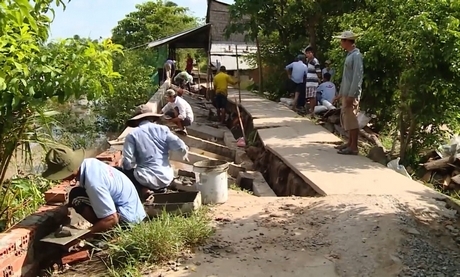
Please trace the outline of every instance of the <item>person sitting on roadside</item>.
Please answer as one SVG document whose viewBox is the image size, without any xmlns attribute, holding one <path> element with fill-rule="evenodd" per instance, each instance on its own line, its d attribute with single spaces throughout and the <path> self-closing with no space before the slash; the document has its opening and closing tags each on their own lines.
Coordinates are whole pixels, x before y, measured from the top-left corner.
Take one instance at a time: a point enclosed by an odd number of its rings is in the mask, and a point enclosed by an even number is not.
<svg viewBox="0 0 460 277">
<path fill-rule="evenodd" d="M 218 116 L 222 124 L 225 124 L 226 114 L 227 101 L 228 93 L 228 88 L 229 84 L 231 85 L 235 85 L 239 82 L 234 81 L 227 73 L 225 66 L 221 66 L 218 72 L 214 78 L 213 83 L 215 90 L 216 96 L 215 94 L 215 99 Z"/>
<path fill-rule="evenodd" d="M 42 173 L 43 177 L 50 180 L 66 180 L 70 181 L 75 179 L 79 182 L 79 186 L 73 188 L 69 194 L 69 198 L 68 207 L 72 207 L 79 214 L 93 225 L 90 230 L 91 235 L 109 230 L 119 224 L 131 224 L 138 223 L 146 218 L 146 213 L 134 186 L 132 182 L 122 173 L 105 163 L 94 158 L 86 158 L 86 153 L 84 149 L 74 151 L 66 146 L 57 145 L 48 151 L 46 155 L 45 160 L 47 167 L 46 171 Z"/>
<path fill-rule="evenodd" d="M 322 100 L 325 100 L 332 104 L 337 93 L 336 86 L 330 81 L 331 79 L 331 74 L 326 72 L 323 76 L 323 82 L 318 86 L 317 91 L 317 100 L 319 105 L 322 105 Z"/>
<path fill-rule="evenodd" d="M 194 120 L 194 116 L 193 111 L 190 105 L 186 100 L 181 97 L 177 95 L 176 91 L 172 89 L 168 89 L 165 93 L 165 97 L 168 102 L 162 109 L 161 113 L 165 114 L 165 119 L 174 123 L 178 127 L 177 131 L 187 134 L 186 127 L 191 125 Z"/>
<path fill-rule="evenodd" d="M 142 201 L 144 201 L 151 195 L 157 193 L 165 193 L 174 178 L 173 170 L 169 163 L 169 151 L 177 151 L 183 153 L 183 159 L 188 161 L 188 148 L 182 140 L 170 131 L 168 127 L 154 123 L 161 118 L 162 114 L 153 113 L 151 107 L 147 105 L 141 105 L 136 108 L 136 115 L 127 121 L 127 126 L 135 129 L 126 136 L 123 148 L 122 158 L 116 168 L 125 174 L 131 180 L 138 191 Z"/>
<path fill-rule="evenodd" d="M 174 78 L 174 83 L 182 88 L 186 88 L 189 92 L 191 90 L 191 86 L 193 83 L 193 76 L 188 73 L 185 71 L 180 71 Z"/>
</svg>

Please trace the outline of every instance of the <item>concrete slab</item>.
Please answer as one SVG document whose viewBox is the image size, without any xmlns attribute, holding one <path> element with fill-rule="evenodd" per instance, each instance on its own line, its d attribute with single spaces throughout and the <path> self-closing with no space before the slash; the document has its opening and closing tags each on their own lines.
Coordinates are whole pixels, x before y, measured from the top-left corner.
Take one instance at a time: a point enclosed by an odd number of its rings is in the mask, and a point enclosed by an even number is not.
<svg viewBox="0 0 460 277">
<path fill-rule="evenodd" d="M 254 195 L 260 197 L 278 197 L 273 191 L 265 180 L 261 173 L 256 171 L 248 171 L 246 172 L 240 172 L 237 177 L 236 182 L 238 185 L 244 189 L 248 189 L 253 191 Z"/>
<path fill-rule="evenodd" d="M 285 106 L 272 101 L 268 100 L 256 95 L 246 91 L 242 91 L 242 107 L 251 115 L 253 119 L 260 118 L 268 118 L 289 117 L 293 117 L 297 116 L 297 114 Z M 229 102 L 234 103 L 238 102 L 238 90 L 233 89 L 229 89 L 229 94 L 228 98 Z"/>
<path fill-rule="evenodd" d="M 305 142 L 297 145 L 289 144 L 286 145 L 286 139 L 276 139 L 272 138 L 269 143 L 265 143 L 266 148 L 278 157 L 321 195 L 348 194 L 354 194 L 393 195 L 409 193 L 430 194 L 437 196 L 436 192 L 429 189 L 421 184 L 391 170 L 362 156 L 353 156 L 339 155 L 332 145 L 328 144 L 312 143 Z"/>
<path fill-rule="evenodd" d="M 189 151 L 197 154 L 204 155 L 204 156 L 218 160 L 221 160 L 229 162 L 233 162 L 234 160 L 234 159 L 220 155 L 217 154 L 212 152 L 206 151 L 200 148 L 192 147 L 191 148 L 190 146 Z"/>
<path fill-rule="evenodd" d="M 299 117 L 294 117 L 288 116 L 290 117 L 281 117 L 261 118 L 257 118 L 253 119 L 253 125 L 254 129 L 259 129 L 275 127 L 279 127 L 290 126 L 294 124 L 294 123 L 298 123 L 309 122 L 310 120 L 304 117 L 298 116 Z"/>
<path fill-rule="evenodd" d="M 333 134 L 329 132 L 324 128 L 309 121 L 304 122 L 294 123 L 288 127 L 284 127 L 265 129 L 258 130 L 258 134 L 264 143 L 268 144 L 272 143 L 276 145 L 280 143 L 280 140 L 282 140 L 285 146 L 293 146 L 300 145 L 306 143 L 325 143 L 336 144 L 342 142 L 342 140 Z"/>
<path fill-rule="evenodd" d="M 189 135 L 187 136 L 182 135 L 178 135 L 189 147 L 193 147 L 201 149 L 205 151 L 211 152 L 232 159 L 234 159 L 235 155 L 235 150 L 220 144 L 210 141 L 205 140 L 195 137 Z"/>
<path fill-rule="evenodd" d="M 194 122 L 191 126 L 187 127 L 187 131 L 189 135 L 203 139 L 207 140 L 210 139 L 216 138 L 217 139 L 223 139 L 225 130 L 222 128 L 215 128 L 202 124 L 196 123 Z"/>
<path fill-rule="evenodd" d="M 268 129 L 259 129 L 258 134 L 266 148 L 283 161 L 306 182 L 322 195 L 341 194 L 387 194 L 392 195 L 412 193 L 432 197 L 439 197 L 440 194 L 420 184 L 362 156 L 345 156 L 337 154 L 333 146 L 342 140 L 322 127 L 308 120 L 296 119 L 297 115 L 283 106 L 274 103 L 254 94 L 242 90 L 242 105 L 253 117 L 259 128 L 276 127 Z M 233 98 L 238 94 L 237 90 L 231 90 L 229 94 Z M 285 127 L 279 127 L 282 123 L 286 123 Z"/>
</svg>

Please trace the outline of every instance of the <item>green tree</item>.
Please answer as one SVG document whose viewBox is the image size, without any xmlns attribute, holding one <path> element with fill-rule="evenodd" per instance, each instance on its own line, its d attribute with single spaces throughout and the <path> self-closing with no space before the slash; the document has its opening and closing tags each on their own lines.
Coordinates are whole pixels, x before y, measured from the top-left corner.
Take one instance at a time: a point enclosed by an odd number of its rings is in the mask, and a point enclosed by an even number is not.
<svg viewBox="0 0 460 277">
<path fill-rule="evenodd" d="M 358 12 L 350 13 L 338 18 L 340 30 L 352 28 L 361 35 L 357 45 L 364 54 L 365 74 L 362 104 L 368 111 L 377 114 L 381 130 L 389 125 L 399 133 L 400 155 L 403 161 L 413 163 L 423 148 L 440 142 L 445 134 L 439 127 L 446 126 L 454 132 L 459 130 L 460 116 L 460 98 L 456 95 L 460 88 L 460 15 L 460 3 L 453 1 L 444 1 L 428 0 L 423 2 L 412 0 L 397 0 L 389 1 L 378 0 L 374 1 L 366 1 L 366 8 Z M 342 62 L 345 54 L 337 48 L 330 53 L 338 63 Z"/>
<path fill-rule="evenodd" d="M 125 18 L 118 22 L 117 26 L 112 31 L 112 38 L 113 42 L 123 45 L 125 48 L 142 47 L 149 42 L 198 26 L 198 19 L 188 14 L 189 10 L 170 1 L 156 0 L 158 1 L 150 1 L 136 5 L 136 11 L 129 13 Z"/>
<path fill-rule="evenodd" d="M 154 68 L 143 64 L 143 57 L 134 51 L 129 51 L 123 56 L 117 56 L 116 61 L 116 70 L 121 74 L 121 78 L 113 81 L 114 93 L 109 97 L 104 98 L 96 105 L 96 112 L 100 117 L 100 123 L 101 127 L 104 132 L 121 132 L 125 126 L 126 120 L 132 116 L 136 106 L 145 103 L 155 93 L 156 89 L 151 79 Z"/>
<path fill-rule="evenodd" d="M 85 94 L 90 99 L 98 98 L 110 92 L 112 79 L 118 77 L 117 73 L 113 71 L 112 58 L 113 53 L 121 53 L 121 46 L 114 44 L 109 40 L 104 41 L 100 44 L 89 41 L 82 42 L 71 39 L 64 40 L 54 43 L 51 47 L 45 46 L 49 33 L 50 18 L 46 15 L 51 9 L 50 5 L 57 1 L 45 0 L 36 0 L 32 3 L 27 0 L 14 0 L 0 3 L 0 65 L 3 70 L 0 73 L 0 147 L 0 183 L 2 183 L 11 158 L 17 147 L 24 144 L 26 139 L 33 137 L 33 133 L 38 129 L 32 120 L 42 113 L 48 100 L 56 99 L 60 102 Z M 61 0 L 56 3 L 62 4 Z"/>
</svg>

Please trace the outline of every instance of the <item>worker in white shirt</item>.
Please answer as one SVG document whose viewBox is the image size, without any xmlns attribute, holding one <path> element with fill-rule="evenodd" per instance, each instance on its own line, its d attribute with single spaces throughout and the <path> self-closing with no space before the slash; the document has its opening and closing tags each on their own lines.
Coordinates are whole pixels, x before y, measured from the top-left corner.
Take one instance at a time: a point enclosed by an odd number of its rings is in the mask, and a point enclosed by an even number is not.
<svg viewBox="0 0 460 277">
<path fill-rule="evenodd" d="M 191 88 L 191 86 L 193 83 L 193 76 L 186 72 L 187 71 L 183 71 L 179 73 L 174 77 L 174 83 L 182 88 L 186 88 L 189 92 Z"/>
<path fill-rule="evenodd" d="M 193 111 L 189 103 L 184 99 L 176 94 L 176 91 L 172 89 L 168 89 L 165 94 L 166 100 L 169 102 L 162 108 L 161 113 L 165 114 L 164 118 L 176 124 L 178 127 L 177 131 L 182 133 L 187 134 L 185 127 L 189 126 L 193 123 L 194 117 Z"/>
</svg>

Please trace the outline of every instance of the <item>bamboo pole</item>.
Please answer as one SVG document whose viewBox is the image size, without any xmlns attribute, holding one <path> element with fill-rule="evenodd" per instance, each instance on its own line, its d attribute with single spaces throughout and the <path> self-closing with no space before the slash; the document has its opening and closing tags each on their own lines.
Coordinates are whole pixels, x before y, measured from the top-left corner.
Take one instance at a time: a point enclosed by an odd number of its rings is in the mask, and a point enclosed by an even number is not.
<svg viewBox="0 0 460 277">
<path fill-rule="evenodd" d="M 238 52 L 238 48 L 236 43 L 235 45 L 236 62 L 236 63 L 238 79 L 238 91 L 239 99 L 239 103 L 241 103 L 241 96 L 240 79 L 239 65 Z"/>
<path fill-rule="evenodd" d="M 243 138 L 246 142 L 246 139 L 244 127 L 243 125 L 240 111 L 239 106 L 241 102 L 238 102 L 235 96 L 235 101 L 236 105 L 237 113 L 240 125 L 243 137 Z"/>
</svg>

